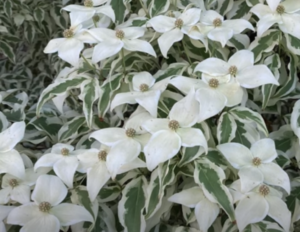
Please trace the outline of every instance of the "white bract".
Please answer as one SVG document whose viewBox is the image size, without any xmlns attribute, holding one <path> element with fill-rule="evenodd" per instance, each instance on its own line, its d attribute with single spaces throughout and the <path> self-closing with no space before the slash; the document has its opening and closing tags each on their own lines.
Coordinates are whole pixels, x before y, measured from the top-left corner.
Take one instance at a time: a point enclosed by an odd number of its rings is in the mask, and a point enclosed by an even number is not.
<svg viewBox="0 0 300 232">
<path fill-rule="evenodd" d="M 20 142 L 24 136 L 25 128 L 26 126 L 24 122 L 17 122 L 12 124 L 9 128 L 5 130 L 0 133 L 0 173 L 8 173 L 15 176 L 19 178 L 23 178 L 25 173 L 25 169 L 24 166 L 23 161 L 18 151 L 14 150 L 15 145 Z"/>
<path fill-rule="evenodd" d="M 80 53 L 84 47 L 84 43 L 94 43 L 98 41 L 92 36 L 84 29 L 81 28 L 83 27 L 79 24 L 74 24 L 76 25 L 72 25 L 69 29 L 66 29 L 63 33 L 64 38 L 60 38 L 52 39 L 47 45 L 44 50 L 44 53 L 53 53 L 58 52 L 58 56 L 63 60 L 67 62 L 76 67 L 78 67 L 79 63 L 79 57 Z"/>
<path fill-rule="evenodd" d="M 207 232 L 210 227 L 213 223 L 217 217 L 220 211 L 220 208 L 218 204 L 212 202 L 205 196 L 205 192 L 199 187 L 193 187 L 188 189 L 182 190 L 182 191 L 171 196 L 171 197 L 167 199 L 172 202 L 180 204 L 186 206 L 186 207 L 195 208 L 194 212 L 199 226 L 200 230 L 204 232 Z"/>
<path fill-rule="evenodd" d="M 283 227 L 284 231 L 289 232 L 290 225 L 291 221 L 291 213 L 288 209 L 286 204 L 282 199 L 282 194 L 275 189 L 267 185 L 262 184 L 256 187 L 252 191 L 245 193 L 246 194 L 241 193 L 241 184 L 239 180 L 236 180 L 231 186 L 231 190 L 236 197 L 233 201 L 238 202 L 235 211 L 237 225 L 240 231 L 243 231 L 246 226 L 250 224 L 262 221 L 267 215 L 271 217 Z"/>
<path fill-rule="evenodd" d="M 179 151 L 182 146 L 187 147 L 202 146 L 207 153 L 207 142 L 201 130 L 195 128 L 191 128 L 197 121 L 199 113 L 199 103 L 194 99 L 195 91 L 192 89 L 186 97 L 174 104 L 169 114 L 169 119 L 151 119 L 146 121 L 142 126 L 153 135 L 151 137 L 144 149 L 144 151 L 146 158 L 147 168 L 151 171 L 160 164 L 174 157 Z"/>
<path fill-rule="evenodd" d="M 164 57 L 167 57 L 167 53 L 174 43 L 182 40 L 184 35 L 185 34 L 189 36 L 193 37 L 193 33 L 195 29 L 193 28 L 200 19 L 200 14 L 201 10 L 196 8 L 191 8 L 182 13 L 179 17 L 175 18 L 161 15 L 155 17 L 149 20 L 148 22 L 154 29 L 156 31 L 163 34 L 158 38 L 158 42 L 161 52 Z"/>
<path fill-rule="evenodd" d="M 53 169 L 56 174 L 69 188 L 73 188 L 73 178 L 79 163 L 77 156 L 77 154 L 73 151 L 74 147 L 70 145 L 58 143 L 53 146 L 50 153 L 45 154 L 35 163 L 34 168 L 36 170 L 41 167 L 53 167 Z"/>
<path fill-rule="evenodd" d="M 167 78 L 155 83 L 155 80 L 151 74 L 147 72 L 141 72 L 134 75 L 132 79 L 133 90 L 132 92 L 120 93 L 115 96 L 111 104 L 111 110 L 118 106 L 126 103 L 133 104 L 137 103 L 146 109 L 153 117 L 157 117 L 157 107 L 159 99 L 161 94 L 166 88 L 168 84 L 170 78 Z"/>
<path fill-rule="evenodd" d="M 231 39 L 235 34 L 239 34 L 246 29 L 249 29 L 254 31 L 254 29 L 251 23 L 243 19 L 224 20 L 224 17 L 215 11 L 211 10 L 209 10 L 201 13 L 200 22 L 204 27 L 204 31 L 207 31 L 207 36 L 210 40 L 217 41 L 221 43 L 222 47 L 224 47 L 230 38 Z"/>
<path fill-rule="evenodd" d="M 217 147 L 230 163 L 233 167 L 239 170 L 238 174 L 240 178 L 241 182 L 241 191 L 246 192 L 261 184 L 264 183 L 271 185 L 279 186 L 285 189 L 287 193 L 290 193 L 290 183 L 289 178 L 286 172 L 278 165 L 272 161 L 277 157 L 277 153 L 275 147 L 274 141 L 270 139 L 267 138 L 256 141 L 251 147 L 250 150 L 242 144 L 236 143 L 229 143 L 218 145 Z"/>
<path fill-rule="evenodd" d="M 93 62 L 96 63 L 114 55 L 120 52 L 123 48 L 129 51 L 137 51 L 144 52 L 156 57 L 156 53 L 150 43 L 146 41 L 138 39 L 143 36 L 145 32 L 145 28 L 137 27 L 130 27 L 126 28 L 122 28 L 114 30 L 109 29 L 105 28 L 96 28 L 89 30 L 89 33 L 100 42 L 94 48 L 92 59 Z"/>
<path fill-rule="evenodd" d="M 15 224 L 23 226 L 21 231 L 26 232 L 44 231 L 45 232 L 59 232 L 61 226 L 68 226 L 83 221 L 87 221 L 94 222 L 93 218 L 89 212 L 82 206 L 66 203 L 61 203 L 65 198 L 67 194 L 67 189 L 63 183 L 58 177 L 50 175 L 41 175 L 38 179 L 34 190 L 31 197 L 34 202 L 28 203 L 13 209 L 8 215 L 7 220 L 9 224 Z"/>
<path fill-rule="evenodd" d="M 250 10 L 260 19 L 257 23 L 257 34 L 259 37 L 273 25 L 278 23 L 278 26 L 282 32 L 286 33 L 298 38 L 300 37 L 300 27 L 299 23 L 300 19 L 300 15 L 296 12 L 300 10 L 300 2 L 297 0 L 288 0 L 281 2 L 281 0 L 267 0 L 268 5 L 261 4 L 257 4 Z"/>
<path fill-rule="evenodd" d="M 14 206 L 6 206 L 0 205 L 0 231 L 2 232 L 6 232 L 6 228 L 4 222 L 3 224 L 3 220 L 7 217 L 11 210 L 15 208 Z"/>
</svg>

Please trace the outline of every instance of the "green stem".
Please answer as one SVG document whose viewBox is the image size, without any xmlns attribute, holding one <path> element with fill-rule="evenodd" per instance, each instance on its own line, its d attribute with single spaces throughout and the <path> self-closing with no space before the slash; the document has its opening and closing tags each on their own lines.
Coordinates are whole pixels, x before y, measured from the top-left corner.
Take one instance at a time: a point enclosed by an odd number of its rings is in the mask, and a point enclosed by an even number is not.
<svg viewBox="0 0 300 232">
<path fill-rule="evenodd" d="M 126 68 L 125 63 L 124 52 L 124 48 L 122 48 L 121 53 L 122 61 L 123 71 L 124 77 L 126 74 Z"/>
<path fill-rule="evenodd" d="M 182 40 L 182 45 L 183 45 L 186 56 L 188 58 L 189 64 L 193 64 L 192 63 L 189 56 L 188 55 L 187 49 L 184 42 Z"/>
</svg>

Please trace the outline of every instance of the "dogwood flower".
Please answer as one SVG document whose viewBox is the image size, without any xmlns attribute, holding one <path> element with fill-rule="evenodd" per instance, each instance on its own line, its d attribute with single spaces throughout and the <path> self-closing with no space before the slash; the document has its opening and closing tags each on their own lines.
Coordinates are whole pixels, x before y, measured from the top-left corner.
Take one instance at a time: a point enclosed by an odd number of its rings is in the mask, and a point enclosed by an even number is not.
<svg viewBox="0 0 300 232">
<path fill-rule="evenodd" d="M 242 19 L 224 20 L 224 17 L 215 11 L 211 10 L 206 11 L 202 12 L 200 19 L 200 23 L 204 25 L 206 27 L 205 31 L 210 31 L 207 33 L 207 37 L 212 40 L 220 42 L 223 48 L 225 46 L 229 39 L 231 39 L 234 34 L 239 34 L 246 29 L 249 29 L 254 31 L 254 29 L 251 23 L 246 20 Z"/>
<path fill-rule="evenodd" d="M 281 2 L 281 0 L 267 0 L 268 5 L 260 4 L 256 4 L 250 11 L 254 13 L 260 19 L 257 23 L 257 32 L 258 38 L 273 25 L 277 23 L 279 28 L 282 32 L 290 34 L 298 38 L 300 37 L 300 27 L 299 23 L 300 19 L 300 15 L 295 12 L 300 11 L 300 2 L 297 0 L 288 0 Z"/>
<path fill-rule="evenodd" d="M 210 201 L 205 195 L 205 194 L 200 187 L 193 187 L 188 189 L 182 190 L 182 191 L 171 196 L 168 200 L 169 201 L 177 203 L 186 206 L 186 207 L 195 208 L 194 212 L 199 226 L 200 230 L 204 232 L 207 232 L 210 227 L 213 223 L 219 214 L 220 208 L 217 204 Z"/>
<path fill-rule="evenodd" d="M 115 14 L 111 6 L 112 5 L 107 5 L 99 6 L 99 5 L 103 4 L 108 0 L 102 1 L 104 0 L 85 0 L 83 6 L 79 5 L 69 5 L 61 9 L 71 12 L 73 20 L 72 19 L 73 25 L 77 25 L 91 19 L 98 14 L 103 14 L 107 16 L 114 22 L 115 20 Z M 95 6 L 97 6 L 99 7 L 95 7 Z M 93 19 L 94 20 L 97 18 Z"/>
<path fill-rule="evenodd" d="M 132 92 L 120 93 L 117 94 L 112 101 L 111 106 L 111 110 L 118 106 L 126 103 L 133 104 L 137 103 L 145 108 L 153 117 L 157 117 L 157 107 L 159 99 L 161 94 L 166 88 L 170 79 L 171 78 L 167 78 L 155 83 L 155 80 L 151 74 L 147 72 L 141 72 L 134 75 L 132 79 L 133 91 Z"/>
<path fill-rule="evenodd" d="M 25 173 L 25 169 L 23 161 L 18 151 L 14 150 L 15 145 L 20 142 L 24 136 L 25 128 L 26 126 L 24 122 L 18 122 L 14 123 L 8 128 L 0 133 L 0 173 L 8 173 L 22 179 Z"/>
<path fill-rule="evenodd" d="M 33 186 L 40 175 L 44 174 L 49 170 L 41 170 L 41 172 L 34 172 L 33 168 L 30 168 L 25 170 L 25 174 L 23 178 L 21 179 L 12 175 L 8 174 L 5 174 L 2 179 L 2 186 L 1 184 L 2 189 L 0 191 L 0 204 L 4 204 L 8 203 L 10 199 L 19 203 L 24 204 L 30 202 L 30 198 L 31 186 Z"/>
<path fill-rule="evenodd" d="M 250 150 L 242 144 L 234 143 L 229 143 L 218 145 L 217 147 L 230 163 L 233 167 L 239 170 L 238 174 L 240 178 L 241 182 L 241 190 L 245 192 L 249 191 L 260 184 L 265 183 L 272 185 L 279 186 L 285 189 L 287 193 L 290 193 L 290 181 L 288 176 L 286 172 L 280 168 L 280 166 L 272 162 L 277 156 L 274 141 L 268 138 L 267 138 L 256 141 L 251 147 Z"/>
<path fill-rule="evenodd" d="M 144 52 L 156 57 L 156 54 L 151 44 L 145 41 L 138 39 L 143 36 L 145 32 L 145 28 L 139 27 L 129 27 L 127 28 L 123 28 L 114 30 L 103 28 L 94 28 L 88 31 L 90 34 L 96 38 L 99 42 L 94 48 L 92 59 L 92 62 L 95 63 L 117 54 L 123 48 L 129 51 L 135 51 Z"/>
<path fill-rule="evenodd" d="M 7 218 L 7 222 L 10 224 L 15 224 L 23 226 L 21 231 L 28 232 L 38 231 L 51 232 L 59 232 L 61 226 L 68 226 L 83 221 L 88 221 L 93 222 L 93 219 L 90 213 L 82 206 L 66 203 L 61 203 L 65 198 L 67 194 L 67 189 L 63 183 L 58 177 L 51 175 L 41 175 L 38 179 L 34 190 L 31 197 L 34 202 L 31 202 L 15 208 L 10 212 Z"/>
<path fill-rule="evenodd" d="M 0 231 L 2 232 L 6 232 L 6 228 L 4 222 L 3 224 L 3 220 L 7 217 L 11 210 L 15 208 L 14 206 L 8 206 L 0 205 Z"/>
<path fill-rule="evenodd" d="M 184 35 L 184 34 L 189 35 L 193 31 L 193 27 L 199 22 L 201 10 L 196 8 L 191 8 L 182 13 L 179 17 L 175 18 L 162 15 L 157 16 L 152 18 L 148 22 L 153 28 L 156 32 L 163 33 L 158 39 L 158 42 L 161 52 L 164 57 L 167 57 L 167 53 L 172 45 L 176 42 L 181 41 Z"/>
<path fill-rule="evenodd" d="M 107 165 L 107 159 L 110 154 L 110 148 L 104 145 L 101 145 L 100 149 L 92 148 L 81 154 L 77 156 L 80 162 L 78 169 L 78 171 L 87 173 L 87 190 L 89 194 L 91 201 L 94 201 L 100 190 L 106 183 L 110 179 L 111 175 L 107 167 L 111 167 L 113 165 Z M 117 174 L 120 174 L 136 168 L 146 167 L 146 165 L 143 161 L 137 158 L 131 162 L 120 167 Z"/>
<path fill-rule="evenodd" d="M 70 145 L 66 144 L 58 143 L 53 146 L 50 153 L 44 155 L 38 159 L 34 166 L 34 170 L 36 170 L 41 167 L 53 167 L 53 169 L 56 174 L 69 188 L 73 188 L 73 179 L 74 175 L 79 163 L 77 156 L 77 153 L 73 151 L 74 147 Z"/>
<path fill-rule="evenodd" d="M 262 64 L 258 65 L 254 65 L 254 56 L 253 52 L 246 50 L 240 50 L 230 57 L 230 58 L 227 62 L 217 58 L 210 58 L 206 59 L 198 64 L 195 68 L 194 72 L 198 71 L 202 72 L 202 77 L 209 80 L 211 79 L 205 77 L 208 75 L 214 78 L 218 76 L 224 76 L 229 75 L 234 78 L 236 78 L 236 80 L 242 87 L 247 88 L 255 88 L 262 85 L 268 84 L 272 84 L 279 85 L 277 80 L 267 66 Z"/>
<path fill-rule="evenodd" d="M 63 33 L 64 38 L 57 38 L 50 40 L 44 50 L 44 53 L 53 53 L 58 52 L 58 56 L 63 60 L 67 62 L 76 67 L 79 65 L 79 57 L 80 53 L 84 47 L 84 43 L 94 43 L 98 41 L 86 31 L 87 30 L 82 29 L 82 25 L 74 24 L 76 25 L 72 25 L 69 29 L 66 29 Z"/>
<path fill-rule="evenodd" d="M 236 220 L 239 231 L 243 231 L 246 226 L 250 224 L 262 221 L 267 215 L 271 217 L 283 227 L 284 231 L 289 232 L 290 225 L 291 221 L 291 213 L 288 209 L 286 203 L 281 199 L 283 194 L 271 187 L 267 185 L 262 184 L 256 187 L 252 191 L 245 193 L 241 193 L 241 184 L 240 180 L 234 181 L 231 186 L 231 191 L 236 198 L 234 199 L 235 203 L 238 202 L 235 211 Z"/>
<path fill-rule="evenodd" d="M 141 163 L 137 159 L 141 151 L 143 146 L 149 141 L 150 134 L 143 132 L 139 127 L 141 126 L 139 121 L 142 121 L 141 117 L 144 118 L 143 114 L 139 114 L 130 118 L 126 123 L 124 128 L 107 128 L 96 131 L 91 134 L 90 137 L 95 139 L 106 146 L 110 147 L 110 150 L 106 157 L 106 166 L 109 172 L 112 179 L 115 179 L 116 175 L 131 165 L 137 163 Z"/>
<path fill-rule="evenodd" d="M 197 122 L 199 111 L 199 103 L 194 99 L 195 92 L 193 88 L 188 95 L 173 105 L 173 106 L 169 114 L 169 119 L 152 119 L 148 120 L 142 125 L 145 130 L 149 131 L 152 135 L 144 150 L 146 158 L 147 168 L 151 171 L 160 164 L 174 157 L 182 146 L 187 147 L 202 146 L 207 153 L 207 142 L 201 130 L 194 128 L 190 128 Z"/>
<path fill-rule="evenodd" d="M 239 84 L 233 79 L 231 79 L 229 75 L 225 76 L 215 76 L 215 77 L 203 74 L 202 75 L 203 79 L 201 80 L 182 76 L 178 76 L 172 79 L 168 82 L 173 85 L 184 93 L 187 94 L 190 89 L 193 88 L 197 89 L 195 96 L 195 98 L 200 104 L 200 109 L 198 117 L 198 122 L 201 122 L 217 114 L 222 111 L 225 106 L 233 106 L 239 104 L 242 100 L 243 95 L 243 91 Z"/>
</svg>

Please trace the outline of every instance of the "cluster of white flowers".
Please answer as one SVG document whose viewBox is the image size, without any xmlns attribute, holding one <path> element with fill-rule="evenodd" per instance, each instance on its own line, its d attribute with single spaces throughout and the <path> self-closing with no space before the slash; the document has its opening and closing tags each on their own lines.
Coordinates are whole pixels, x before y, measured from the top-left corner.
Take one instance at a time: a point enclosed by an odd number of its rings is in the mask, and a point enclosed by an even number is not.
<svg viewBox="0 0 300 232">
<path fill-rule="evenodd" d="M 110 224 L 108 231 L 117 231 L 111 215 L 117 211 L 120 223 L 127 231 L 150 231 L 170 210 L 172 202 L 181 204 L 184 217 L 192 231 L 207 232 L 213 226 L 215 231 L 241 231 L 266 220 L 266 226 L 272 226 L 266 216 L 272 217 L 280 231 L 289 231 L 295 221 L 285 202 L 285 197 L 291 193 L 291 178 L 275 160 L 279 157 L 274 141 L 263 131 L 266 126 L 263 120 L 247 107 L 255 105 L 255 100 L 249 102 L 248 93 L 259 95 L 256 101 L 261 101 L 265 86 L 280 87 L 279 77 L 265 59 L 257 63 L 257 51 L 249 49 L 249 38 L 242 32 L 257 33 L 257 38 L 262 37 L 272 25 L 277 24 L 281 32 L 300 39 L 300 3 L 295 0 L 267 0 L 267 6 L 261 1 L 250 9 L 259 19 L 255 29 L 250 21 L 243 18 L 233 19 L 222 15 L 215 10 L 207 10 L 193 1 L 185 7 L 172 8 L 167 4 L 162 12 L 152 17 L 145 0 L 138 1 L 142 8 L 123 23 L 117 23 L 116 6 L 107 0 L 84 0 L 84 5 L 69 5 L 62 9 L 69 12 L 71 27 L 63 32 L 64 38 L 53 38 L 45 48 L 44 53 L 58 53 L 58 57 L 75 67 L 64 69 L 40 97 L 39 106 L 52 98 L 60 113 L 79 116 L 63 104 L 75 87 L 82 89 L 79 99 L 84 102 L 83 119 L 93 118 L 93 104 L 99 98 L 99 108 L 106 104 L 104 111 L 99 113 L 108 126 L 101 129 L 89 125 L 82 138 L 76 140 L 79 126 L 68 141 L 59 139 L 35 159 L 17 151 L 16 145 L 23 139 L 26 125 L 23 121 L 14 123 L 0 134 L 0 174 L 3 173 L 0 192 L 0 208 L 1 232 L 14 225 L 22 226 L 21 232 L 41 231 L 50 232 L 66 231 L 73 224 L 73 231 L 87 231 L 82 222 L 89 222 L 90 230 L 97 225 L 98 218 L 103 216 Z M 179 43 L 188 59 L 177 58 L 185 68 L 180 72 L 168 72 L 167 65 L 155 74 L 149 70 L 132 71 L 126 65 L 126 54 L 141 52 L 145 57 L 167 59 Z M 102 70 L 106 64 L 111 68 L 118 66 L 117 77 L 110 73 L 103 79 L 95 74 L 78 72 L 86 63 L 93 70 Z M 242 129 L 250 127 L 249 131 L 239 133 L 248 139 L 244 145 L 234 140 L 238 122 L 247 124 Z M 209 56 L 200 60 L 188 52 L 188 43 L 203 50 Z M 223 230 L 215 223 L 222 210 L 232 224 Z M 101 189 L 117 186 L 120 192 L 116 196 L 110 192 L 107 201 L 100 198 Z M 292 129 L 297 136 L 299 116 L 297 104 L 291 118 Z M 232 47 L 232 37 L 243 45 L 243 49 L 223 50 L 228 46 Z M 225 55 L 215 57 L 210 43 L 216 43 Z M 118 207 L 105 208 L 104 203 L 117 199 L 121 192 Z M 81 187 L 88 192 L 86 205 L 78 193 Z M 141 221 L 134 225 L 129 221 L 137 218 Z M 58 136 L 72 128 L 71 123 Z M 215 157 L 208 156 L 211 151 L 220 155 Z M 117 88 L 113 82 L 120 77 Z M 125 7 L 128 1 L 119 1 Z M 222 123 L 226 116 L 228 125 Z M 300 161 L 300 156 L 290 156 Z M 131 116 L 123 116 L 130 111 Z M 167 188 L 177 181 L 177 185 Z M 250 117 L 251 123 L 245 123 Z M 164 72 L 164 77 L 157 77 Z M 106 85 L 110 91 L 105 92 Z M 91 103 L 89 109 L 85 104 Z"/>
</svg>

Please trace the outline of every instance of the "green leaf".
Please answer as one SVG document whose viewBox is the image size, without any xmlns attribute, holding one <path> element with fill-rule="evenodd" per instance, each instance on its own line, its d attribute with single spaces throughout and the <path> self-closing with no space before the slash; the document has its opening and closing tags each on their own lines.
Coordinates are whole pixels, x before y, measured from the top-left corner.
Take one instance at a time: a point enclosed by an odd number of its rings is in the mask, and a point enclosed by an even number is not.
<svg viewBox="0 0 300 232">
<path fill-rule="evenodd" d="M 225 112 L 220 116 L 220 117 L 218 121 L 217 132 L 217 136 L 219 143 L 220 144 L 227 143 L 231 141 L 235 136 L 237 126 L 234 119 L 229 113 Z"/>
<path fill-rule="evenodd" d="M 92 79 L 90 82 L 89 80 L 82 83 L 81 88 L 81 93 L 79 97 L 83 102 L 83 112 L 85 116 L 87 123 L 88 127 L 90 128 L 92 127 L 93 119 L 93 105 L 96 100 L 97 100 L 98 96 L 99 83 L 97 79 Z"/>
<path fill-rule="evenodd" d="M 180 162 L 179 161 L 178 166 L 182 166 L 186 164 L 191 162 L 197 158 L 205 152 L 204 148 L 199 146 L 194 146 L 196 147 L 186 147 L 182 148 L 182 156 Z"/>
<path fill-rule="evenodd" d="M 62 142 L 70 139 L 75 139 L 78 134 L 78 130 L 79 130 L 81 126 L 85 124 L 85 118 L 81 116 L 77 116 L 63 125 L 59 131 L 58 134 L 58 141 Z"/>
<path fill-rule="evenodd" d="M 4 55 L 4 56 L 8 57 L 11 62 L 14 63 L 15 63 L 16 57 L 15 59 L 15 54 L 12 47 L 7 43 L 3 41 L 0 41 L 0 53 L 1 51 Z"/>
<path fill-rule="evenodd" d="M 126 7 L 125 6 L 123 0 L 111 0 L 110 4 L 115 14 L 116 19 L 115 22 L 116 24 L 120 24 L 123 23 L 125 16 Z"/>
<path fill-rule="evenodd" d="M 224 167 L 228 166 L 228 162 L 227 161 L 221 153 L 216 149 L 214 149 L 210 148 L 206 156 L 206 158 L 210 160 L 210 161 L 218 166 L 224 166 Z"/>
<path fill-rule="evenodd" d="M 254 142 L 255 141 L 247 130 L 246 125 L 243 123 L 239 121 L 236 121 L 237 127 L 235 138 L 230 142 L 236 142 L 244 145 L 249 148 L 251 147 L 252 142 Z"/>
<path fill-rule="evenodd" d="M 143 26 L 144 25 L 145 25 L 148 20 L 146 19 L 144 20 L 138 19 L 132 21 L 132 26 L 139 27 Z"/>
<path fill-rule="evenodd" d="M 11 0 L 5 0 L 3 7 L 3 9 L 5 13 L 8 17 L 11 17 L 12 15 L 12 10 L 13 6 Z"/>
<path fill-rule="evenodd" d="M 157 82 L 164 79 L 174 75 L 181 75 L 187 68 L 188 67 L 186 63 L 171 63 L 173 64 L 169 65 L 167 69 L 163 70 L 159 70 L 154 76 L 154 78 L 156 79 L 156 83 Z"/>
<path fill-rule="evenodd" d="M 234 2 L 234 4 L 235 6 L 233 11 L 229 13 L 231 17 L 231 19 L 240 19 L 242 18 L 249 13 L 251 7 L 248 6 L 245 0 L 241 0 Z"/>
<path fill-rule="evenodd" d="M 99 193 L 99 202 L 109 202 L 114 200 L 120 195 L 121 191 L 121 190 L 119 186 L 106 186 L 102 187 Z"/>
<path fill-rule="evenodd" d="M 25 23 L 25 28 L 24 32 L 26 33 L 24 33 L 26 40 L 27 38 L 27 41 L 31 43 L 33 42 L 35 38 L 36 32 L 34 25 L 30 23 Z"/>
<path fill-rule="evenodd" d="M 218 4 L 217 11 L 220 13 L 218 14 L 224 15 L 229 11 L 230 11 L 233 5 L 233 0 L 218 0 Z"/>
<path fill-rule="evenodd" d="M 55 96 L 59 94 L 62 94 L 66 92 L 71 89 L 78 88 L 82 83 L 82 82 L 86 80 L 86 78 L 84 77 L 79 77 L 77 78 L 71 79 L 67 79 L 62 82 L 56 83 L 54 83 L 48 86 L 42 93 L 37 104 L 36 113 L 38 115 L 39 115 L 42 107 L 46 102 Z"/>
<path fill-rule="evenodd" d="M 291 53 L 295 54 L 296 55 L 300 55 L 300 39 L 297 38 L 289 34 L 285 33 L 284 35 L 285 35 L 287 46 Z"/>
<path fill-rule="evenodd" d="M 235 217 L 232 197 L 227 187 L 222 183 L 225 178 L 225 174 L 222 169 L 213 163 L 206 159 L 202 159 L 195 162 L 195 170 L 194 174 L 195 182 L 199 184 L 208 191 L 209 194 L 216 200 L 226 213 L 233 222 Z"/>
<path fill-rule="evenodd" d="M 76 203 L 79 203 L 83 205 L 89 212 L 95 219 L 95 217 L 94 213 L 92 209 L 92 204 L 88 195 L 88 193 L 84 186 L 78 186 L 78 187 L 72 190 L 72 195 L 77 195 L 73 197 L 79 201 Z"/>
<path fill-rule="evenodd" d="M 118 205 L 118 213 L 120 222 L 124 228 L 124 232 L 136 232 L 145 231 L 146 226 L 145 219 L 143 215 L 143 211 L 145 204 L 145 197 L 144 186 L 146 183 L 145 177 L 140 177 L 132 180 L 126 185 L 122 192 L 122 197 Z"/>
<path fill-rule="evenodd" d="M 157 210 L 160 206 L 162 196 L 161 195 L 162 190 L 161 189 L 161 182 L 159 177 L 158 174 L 159 169 L 157 167 L 151 174 L 151 179 L 149 184 L 147 188 L 148 195 L 146 203 L 146 219 L 151 217 Z"/>
<path fill-rule="evenodd" d="M 243 123 L 250 123 L 255 122 L 257 125 L 258 129 L 264 133 L 266 135 L 268 135 L 268 130 L 264 121 L 264 120 L 260 114 L 249 109 L 244 107 L 239 106 L 230 110 L 229 112 L 234 118 Z"/>
<path fill-rule="evenodd" d="M 44 10 L 40 8 L 36 8 L 34 11 L 34 14 L 33 15 L 36 21 L 41 22 L 43 21 L 45 16 L 45 12 Z"/>
<path fill-rule="evenodd" d="M 93 230 L 90 231 L 93 232 L 98 232 L 102 231 L 109 232 L 116 232 L 117 230 L 115 227 L 115 218 L 112 209 L 107 206 L 108 205 L 103 204 L 99 204 L 99 210 L 95 224 Z"/>
<path fill-rule="evenodd" d="M 170 0 L 152 0 L 150 7 L 150 16 L 153 17 L 162 13 L 166 12 L 169 8 L 170 4 Z"/>
</svg>

